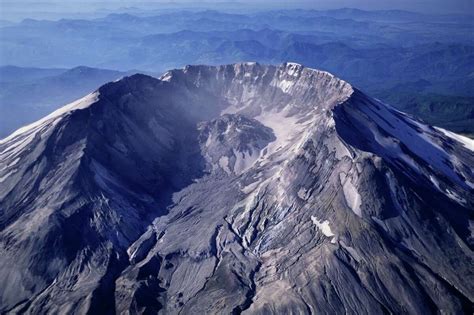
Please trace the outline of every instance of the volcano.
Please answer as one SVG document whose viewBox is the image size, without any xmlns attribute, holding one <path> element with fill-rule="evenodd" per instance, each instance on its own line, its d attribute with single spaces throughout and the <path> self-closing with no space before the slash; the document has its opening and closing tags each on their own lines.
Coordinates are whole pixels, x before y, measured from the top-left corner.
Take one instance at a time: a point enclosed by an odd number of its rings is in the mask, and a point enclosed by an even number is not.
<svg viewBox="0 0 474 315">
<path fill-rule="evenodd" d="M 299 314 L 472 313 L 474 298 L 474 140 L 428 125 L 370 97 L 332 74 L 289 62 L 278 66 L 252 63 L 217 66 L 191 66 L 167 72 L 159 79 L 137 74 L 102 86 L 95 92 L 0 140 L 0 283 L 0 311 L 5 313 L 178 314 L 240 314 Z"/>
</svg>

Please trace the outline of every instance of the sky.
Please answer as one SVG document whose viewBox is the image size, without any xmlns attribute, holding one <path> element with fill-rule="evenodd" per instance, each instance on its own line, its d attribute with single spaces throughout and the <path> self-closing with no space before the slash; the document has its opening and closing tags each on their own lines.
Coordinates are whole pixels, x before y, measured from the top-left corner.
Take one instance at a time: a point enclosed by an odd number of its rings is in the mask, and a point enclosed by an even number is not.
<svg viewBox="0 0 474 315">
<path fill-rule="evenodd" d="M 126 7 L 151 8 L 192 7 L 205 7 L 219 9 L 230 9 L 234 10 L 245 8 L 253 9 L 305 8 L 322 9 L 355 8 L 367 10 L 378 10 L 393 9 L 406 10 L 434 14 L 459 13 L 474 15 L 474 0 L 299 0 L 295 1 L 283 0 L 270 1 L 266 0 L 227 0 L 223 1 L 209 0 L 205 1 L 173 0 L 171 4 L 170 0 L 110 0 L 106 1 L 88 0 L 0 0 L 0 19 L 16 21 L 26 18 L 53 19 L 60 17 L 72 17 L 105 9 L 110 10 Z"/>
</svg>

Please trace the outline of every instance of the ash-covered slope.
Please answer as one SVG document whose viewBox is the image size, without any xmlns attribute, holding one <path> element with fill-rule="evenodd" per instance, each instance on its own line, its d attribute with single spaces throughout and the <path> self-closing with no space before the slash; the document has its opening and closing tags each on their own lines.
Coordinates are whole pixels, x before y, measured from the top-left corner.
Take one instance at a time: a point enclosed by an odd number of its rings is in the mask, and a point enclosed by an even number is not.
<svg viewBox="0 0 474 315">
<path fill-rule="evenodd" d="M 351 313 L 471 313 L 474 299 L 473 274 L 474 144 L 463 137 L 427 126 L 367 96 L 330 74 L 290 63 L 275 67 L 246 63 L 216 67 L 194 66 L 168 72 L 160 80 L 138 75 L 105 85 L 91 95 L 0 141 L 0 247 L 0 281 L 10 284 L 0 292 L 1 311 L 37 313 L 49 312 L 94 313 Z"/>
</svg>

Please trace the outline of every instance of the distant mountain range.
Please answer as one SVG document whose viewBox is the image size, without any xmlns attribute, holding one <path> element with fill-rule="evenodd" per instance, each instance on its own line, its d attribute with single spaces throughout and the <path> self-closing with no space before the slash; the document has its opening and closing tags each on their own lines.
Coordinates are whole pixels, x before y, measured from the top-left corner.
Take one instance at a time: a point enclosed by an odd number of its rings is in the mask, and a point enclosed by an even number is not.
<svg viewBox="0 0 474 315">
<path fill-rule="evenodd" d="M 143 72 L 159 73 L 190 64 L 208 64 L 212 65 L 251 61 L 273 64 L 289 61 L 298 62 L 314 68 L 330 71 L 359 88 L 426 120 L 465 134 L 474 134 L 474 128 L 471 124 L 474 92 L 474 20 L 468 15 L 428 15 L 404 11 L 367 11 L 352 9 L 326 10 L 282 10 L 235 13 L 193 9 L 186 11 L 173 10 L 149 11 L 134 8 L 119 13 L 113 13 L 101 18 L 81 19 L 63 19 L 55 21 L 27 19 L 19 23 L 0 23 L 0 64 L 32 67 L 69 69 L 80 65 L 123 72 L 133 69 Z M 8 106 L 21 103 L 30 108 L 29 93 L 23 93 L 25 89 L 32 91 L 31 102 L 59 105 L 79 97 L 79 92 L 64 98 L 78 83 L 71 83 L 72 87 L 68 87 L 70 79 L 53 83 L 48 78 L 45 83 L 37 82 L 25 84 L 9 83 L 0 87 L 0 106 Z M 7 74 L 2 68 L 3 76 L 11 81 L 15 76 L 24 81 L 21 72 Z M 41 84 L 60 87 L 61 92 L 48 93 L 55 88 L 48 89 Z M 105 76 L 93 83 L 103 84 L 110 77 Z M 16 122 L 5 128 L 10 130 L 20 122 Z M 34 70 L 27 75 L 35 76 Z M 98 86 L 90 84 L 89 89 Z M 430 110 L 422 109 L 429 105 Z"/>
<path fill-rule="evenodd" d="M 4 65 L 16 65 L 30 67 L 74 67 L 79 64 L 122 71 L 137 69 L 159 72 L 189 64 L 217 64 L 251 60 L 269 63 L 279 63 L 285 61 L 301 62 L 310 66 L 330 71 L 364 89 L 386 88 L 407 80 L 414 81 L 422 78 L 431 82 L 444 80 L 442 94 L 450 88 L 449 83 L 461 81 L 471 76 L 474 68 L 474 37 L 472 33 L 474 21 L 457 16 L 428 16 L 402 11 L 367 11 L 343 9 L 330 11 L 295 10 L 262 12 L 245 14 L 232 14 L 215 11 L 181 12 L 167 13 L 155 16 L 138 16 L 127 14 L 112 14 L 102 18 L 87 20 L 69 20 L 49 21 L 25 20 L 18 24 L 0 28 L 2 48 L 0 62 Z M 461 93 L 473 93 L 467 87 Z"/>
<path fill-rule="evenodd" d="M 216 49 L 225 41 L 257 41 L 265 47 L 277 50 L 269 59 L 279 62 L 288 55 L 287 47 L 310 44 L 319 46 L 328 43 L 340 43 L 358 50 L 362 54 L 380 47 L 391 49 L 395 58 L 402 48 L 412 47 L 412 52 L 433 43 L 473 45 L 472 30 L 474 21 L 456 18 L 429 16 L 400 11 L 385 11 L 369 12 L 356 10 L 316 11 L 295 10 L 291 11 L 276 11 L 242 14 L 232 14 L 213 11 L 185 12 L 181 11 L 153 16 L 138 16 L 127 14 L 112 14 L 104 18 L 85 20 L 40 21 L 29 19 L 15 25 L 1 28 L 2 63 L 38 67 L 72 67 L 79 64 L 121 70 L 134 68 L 161 71 L 186 64 L 213 61 L 212 54 L 221 53 Z M 178 55 L 173 61 L 157 55 L 152 63 L 150 53 L 158 51 Z M 249 56 L 230 54 L 220 58 L 246 58 Z M 390 62 L 386 55 L 378 55 L 380 62 Z M 334 60 L 344 56 L 341 51 L 335 50 Z M 276 39 L 270 43 L 265 40 L 272 37 Z M 186 38 L 186 34 L 195 37 Z M 182 32 L 191 31 L 200 33 Z"/>
</svg>

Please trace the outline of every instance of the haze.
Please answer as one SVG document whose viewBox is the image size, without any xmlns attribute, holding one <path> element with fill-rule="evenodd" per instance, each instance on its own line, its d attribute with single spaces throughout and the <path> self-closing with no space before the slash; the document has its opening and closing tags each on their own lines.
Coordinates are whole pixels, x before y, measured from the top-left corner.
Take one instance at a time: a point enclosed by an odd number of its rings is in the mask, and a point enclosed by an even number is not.
<svg viewBox="0 0 474 315">
<path fill-rule="evenodd" d="M 118 0 L 108 1 L 85 0 L 81 1 L 48 1 L 20 0 L 18 1 L 0 1 L 0 19 L 4 20 L 17 21 L 27 18 L 42 19 L 58 19 L 63 18 L 86 17 L 93 15 L 101 16 L 112 11 L 130 7 L 159 10 L 205 8 L 233 11 L 246 11 L 268 9 L 289 9 L 293 8 L 314 9 L 325 9 L 354 8 L 368 10 L 406 10 L 432 14 L 450 14 L 454 13 L 474 15 L 474 0 L 454 0 L 450 1 L 442 0 L 419 1 L 397 0 L 387 0 L 383 1 L 371 0 L 359 1 L 345 0 L 297 1 L 195 1 L 122 1 Z"/>
</svg>

